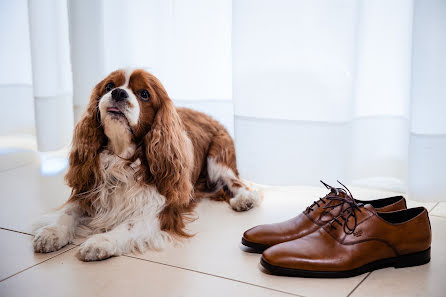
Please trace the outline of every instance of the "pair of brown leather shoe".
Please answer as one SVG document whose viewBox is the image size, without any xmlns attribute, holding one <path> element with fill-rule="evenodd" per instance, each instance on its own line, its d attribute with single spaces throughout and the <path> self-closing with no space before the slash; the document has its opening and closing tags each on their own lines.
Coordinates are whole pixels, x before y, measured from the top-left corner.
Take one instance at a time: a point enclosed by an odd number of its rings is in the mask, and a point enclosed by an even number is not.
<svg viewBox="0 0 446 297">
<path fill-rule="evenodd" d="M 260 263 L 268 271 L 273 274 L 280 275 L 306 277 L 349 277 L 386 267 L 394 267 L 398 268 L 425 264 L 430 261 L 431 229 L 427 210 L 423 207 L 407 209 L 404 197 L 398 196 L 368 201 L 355 200 L 347 188 L 335 188 L 322 182 L 331 192 L 325 196 L 316 201 L 303 212 L 294 218 L 284 222 L 257 226 L 246 231 L 242 238 L 242 244 L 258 254 L 263 252 Z"/>
</svg>

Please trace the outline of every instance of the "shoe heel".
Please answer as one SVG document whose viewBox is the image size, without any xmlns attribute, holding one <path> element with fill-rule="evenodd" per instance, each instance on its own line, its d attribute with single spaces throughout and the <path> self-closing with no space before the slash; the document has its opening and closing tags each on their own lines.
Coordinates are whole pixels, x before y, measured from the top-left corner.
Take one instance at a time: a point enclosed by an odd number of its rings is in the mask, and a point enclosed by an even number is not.
<svg viewBox="0 0 446 297">
<path fill-rule="evenodd" d="M 419 252 L 401 256 L 398 257 L 394 265 L 395 268 L 401 268 L 415 266 L 422 265 L 427 263 L 430 262 L 431 256 L 431 248 L 428 248 L 427 250 Z"/>
</svg>

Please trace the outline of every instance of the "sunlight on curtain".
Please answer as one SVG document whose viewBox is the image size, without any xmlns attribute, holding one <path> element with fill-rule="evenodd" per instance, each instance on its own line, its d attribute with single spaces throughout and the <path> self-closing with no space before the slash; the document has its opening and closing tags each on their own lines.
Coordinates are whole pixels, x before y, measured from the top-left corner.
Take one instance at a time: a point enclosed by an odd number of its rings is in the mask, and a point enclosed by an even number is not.
<svg viewBox="0 0 446 297">
<path fill-rule="evenodd" d="M 235 137 L 239 167 L 242 177 L 259 183 L 288 185 L 303 184 L 317 184 L 319 179 L 325 179 L 332 184 L 337 178 L 351 184 L 408 192 L 413 200 L 444 200 L 442 182 L 446 166 L 446 83 L 446 0 L 351 1 L 347 0 L 236 0 L 60 0 L 0 1 L 0 35 L 2 43 L 0 50 L 0 101 L 6 107 L 0 110 L 2 121 L 0 136 L 35 132 L 40 151 L 55 150 L 70 143 L 73 122 L 84 112 L 93 86 L 111 72 L 119 68 L 136 67 L 147 69 L 159 78 L 176 104 L 207 112 L 222 122 Z"/>
<path fill-rule="evenodd" d="M 439 0 L 415 1 L 414 18 L 412 69 L 411 129 L 409 153 L 409 193 L 411 198 L 419 200 L 445 200 L 444 189 L 444 181 L 446 170 L 446 82 L 446 1 Z"/>
<path fill-rule="evenodd" d="M 233 2 L 233 98 L 235 106 L 235 121 L 236 143 L 241 175 L 260 183 L 277 184 L 317 184 L 320 178 L 346 180 L 351 151 L 350 131 L 353 102 L 353 84 L 355 69 L 356 29 L 358 14 L 357 2 L 333 1 L 251 1 L 242 0 Z"/>
<path fill-rule="evenodd" d="M 2 120 L 2 125 L 0 125 L 0 135 L 5 135 L 15 133 L 30 133 L 34 132 L 34 116 L 31 63 L 29 33 L 27 0 L 12 1 L 0 1 L 0 36 L 1 40 L 0 53 L 0 104 L 9 108 L 0 108 L 0 117 Z M 19 100 L 14 100 L 14 105 L 10 106 L 11 98 L 22 98 Z M 16 116 L 19 110 L 22 116 Z"/>
<path fill-rule="evenodd" d="M 407 184 L 409 135 L 411 59 L 413 2 L 405 0 L 390 1 L 384 5 L 377 1 L 361 1 L 359 8 L 356 61 L 356 78 L 351 141 L 351 178 L 355 184 L 367 186 L 386 188 L 405 192 Z"/>
<path fill-rule="evenodd" d="M 196 0 L 169 1 L 157 0 L 144 1 L 140 0 L 125 1 L 119 0 L 94 0 L 92 1 L 69 1 L 71 37 L 71 48 L 73 60 L 73 71 L 75 86 L 80 90 L 77 96 L 75 91 L 75 98 L 80 110 L 84 109 L 87 102 L 89 93 L 96 83 L 110 72 L 120 68 L 135 67 L 143 68 L 151 72 L 161 80 L 170 96 L 177 105 L 190 107 L 207 112 L 224 123 L 233 134 L 231 63 L 231 0 L 216 1 Z"/>
<path fill-rule="evenodd" d="M 28 6 L 33 84 L 36 134 L 39 151 L 50 151 L 60 149 L 70 143 L 73 127 L 72 100 L 72 91 L 69 50 L 67 10 L 65 1 L 47 0 L 40 1 L 29 1 Z"/>
<path fill-rule="evenodd" d="M 277 184 L 315 184 L 322 178 L 331 182 L 340 179 L 352 184 L 401 191 L 409 190 L 413 198 L 419 200 L 442 200 L 441 178 L 446 167 L 446 117 L 440 115 L 445 109 L 445 85 L 442 81 L 446 75 L 446 2 L 437 0 L 415 1 L 399 0 L 385 2 L 369 0 L 357 1 L 336 0 L 300 1 L 285 0 L 273 1 L 242 0 L 233 2 L 233 97 L 235 108 L 236 144 L 241 175 L 260 183 Z"/>
</svg>

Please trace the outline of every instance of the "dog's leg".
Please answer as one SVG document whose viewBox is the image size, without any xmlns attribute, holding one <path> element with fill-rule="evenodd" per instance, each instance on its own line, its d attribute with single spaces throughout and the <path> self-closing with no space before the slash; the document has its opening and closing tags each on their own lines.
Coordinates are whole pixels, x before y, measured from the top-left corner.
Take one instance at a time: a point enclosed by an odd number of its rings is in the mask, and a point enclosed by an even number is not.
<svg viewBox="0 0 446 297">
<path fill-rule="evenodd" d="M 35 236 L 33 240 L 34 252 L 45 253 L 52 252 L 60 249 L 69 243 L 74 239 L 76 227 L 78 226 L 80 217 L 82 212 L 79 208 L 77 203 L 73 202 L 67 204 L 60 210 L 53 214 L 43 217 L 41 221 L 35 224 Z"/>
<path fill-rule="evenodd" d="M 245 211 L 261 203 L 263 196 L 261 192 L 253 190 L 243 183 L 239 177 L 236 165 L 236 156 L 234 144 L 232 139 L 228 133 L 225 131 L 219 135 L 214 137 L 208 152 L 207 163 L 207 168 L 209 183 L 225 186 L 232 194 L 228 202 L 235 211 Z"/>
<path fill-rule="evenodd" d="M 81 245 L 78 256 L 82 261 L 93 261 L 102 260 L 114 256 L 118 256 L 126 253 L 135 252 L 142 252 L 148 248 L 157 250 L 162 249 L 170 238 L 167 232 L 161 231 L 158 218 L 150 216 L 132 218 L 118 225 L 112 231 L 94 235 Z"/>
</svg>

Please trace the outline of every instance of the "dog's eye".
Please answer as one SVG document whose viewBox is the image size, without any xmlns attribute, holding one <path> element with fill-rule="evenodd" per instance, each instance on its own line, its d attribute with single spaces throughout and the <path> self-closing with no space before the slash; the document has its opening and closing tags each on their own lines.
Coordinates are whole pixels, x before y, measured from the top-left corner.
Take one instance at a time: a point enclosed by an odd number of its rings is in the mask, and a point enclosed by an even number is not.
<svg viewBox="0 0 446 297">
<path fill-rule="evenodd" d="M 140 89 L 139 94 L 142 100 L 147 101 L 150 97 L 150 95 L 148 91 L 146 90 L 141 90 Z"/>
<path fill-rule="evenodd" d="M 105 88 L 106 93 L 110 92 L 113 88 L 114 89 L 115 86 L 113 82 L 111 82 L 107 84 Z"/>
</svg>

